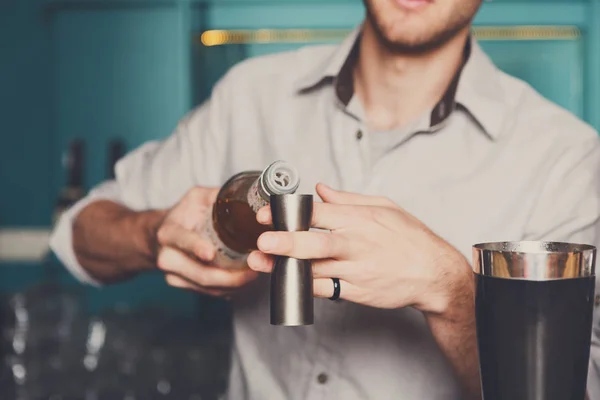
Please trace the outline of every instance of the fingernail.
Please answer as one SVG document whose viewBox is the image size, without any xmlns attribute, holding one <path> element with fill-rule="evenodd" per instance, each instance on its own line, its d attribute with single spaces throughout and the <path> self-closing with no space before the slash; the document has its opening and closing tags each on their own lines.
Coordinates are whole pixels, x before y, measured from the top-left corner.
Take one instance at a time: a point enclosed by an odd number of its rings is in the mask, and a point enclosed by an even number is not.
<svg viewBox="0 0 600 400">
<path fill-rule="evenodd" d="M 319 184 L 322 190 L 331 191 L 335 189 L 330 188 L 332 187 L 322 182 L 319 182 Z"/>
<path fill-rule="evenodd" d="M 257 244 L 260 250 L 265 251 L 269 251 L 276 247 L 277 242 L 277 238 L 275 235 L 268 233 L 264 233 L 259 237 L 258 242 Z"/>
<path fill-rule="evenodd" d="M 262 264 L 261 263 L 261 259 L 260 254 L 258 251 L 254 251 L 249 254 L 249 255 L 247 259 L 247 262 L 249 269 L 250 267 L 250 271 L 247 271 L 248 275 L 253 274 L 257 272 L 265 272 Z"/>
<path fill-rule="evenodd" d="M 255 270 L 255 268 L 254 264 L 256 260 L 255 259 L 255 252 L 251 252 L 248 256 L 246 261 L 248 265 L 248 266 L 251 270 Z"/>
<path fill-rule="evenodd" d="M 206 250 L 203 255 L 205 260 L 205 261 L 210 262 L 214 261 L 214 260 L 216 256 L 216 251 L 213 249 L 209 249 L 211 250 Z"/>
</svg>

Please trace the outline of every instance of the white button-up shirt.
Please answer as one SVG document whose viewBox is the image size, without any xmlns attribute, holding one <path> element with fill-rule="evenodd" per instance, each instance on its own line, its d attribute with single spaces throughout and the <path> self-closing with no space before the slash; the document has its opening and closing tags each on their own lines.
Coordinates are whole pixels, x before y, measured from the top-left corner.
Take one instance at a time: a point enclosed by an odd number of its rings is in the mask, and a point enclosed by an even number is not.
<svg viewBox="0 0 600 400">
<path fill-rule="evenodd" d="M 172 207 L 193 185 L 218 186 L 238 171 L 261 169 L 278 158 L 296 165 L 302 180 L 298 193 L 314 193 L 315 183 L 322 181 L 339 189 L 389 197 L 471 259 L 471 246 L 477 242 L 515 240 L 560 240 L 597 244 L 600 209 L 600 147 L 597 132 L 565 110 L 544 99 L 527 84 L 498 70 L 474 41 L 460 77 L 436 107 L 405 129 L 389 132 L 371 132 L 365 122 L 360 104 L 347 77 L 360 29 L 355 30 L 340 46 L 322 45 L 246 60 L 233 68 L 216 84 L 211 98 L 182 119 L 173 134 L 163 140 L 150 142 L 130 153 L 116 165 L 116 180 L 103 183 L 62 217 L 53 234 L 50 245 L 62 261 L 80 280 L 98 285 L 77 262 L 71 240 L 73 220 L 85 205 L 97 199 L 110 199 L 136 210 Z M 315 325 L 291 328 L 269 325 L 269 276 L 262 276 L 243 297 L 233 301 L 235 335 L 229 394 L 230 400 L 359 399 L 451 400 L 461 398 L 459 385 L 429 330 L 422 313 L 412 308 L 385 310 L 323 299 L 315 300 Z M 588 388 L 593 399 L 600 399 L 600 347 L 595 334 Z"/>
</svg>

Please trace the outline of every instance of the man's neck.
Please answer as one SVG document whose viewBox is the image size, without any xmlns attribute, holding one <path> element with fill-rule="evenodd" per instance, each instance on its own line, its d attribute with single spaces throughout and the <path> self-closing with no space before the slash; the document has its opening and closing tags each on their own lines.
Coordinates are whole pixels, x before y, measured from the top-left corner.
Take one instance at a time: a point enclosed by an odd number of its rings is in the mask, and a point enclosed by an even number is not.
<svg viewBox="0 0 600 400">
<path fill-rule="evenodd" d="M 466 29 L 441 47 L 425 54 L 403 54 L 393 53 L 381 43 L 368 20 L 364 26 L 360 45 L 358 62 L 354 72 L 354 82 L 355 92 L 363 104 L 370 129 L 377 130 L 389 130 L 402 127 L 411 122 L 425 112 L 432 109 L 442 97 L 462 64 L 464 47 L 469 33 Z"/>
</svg>

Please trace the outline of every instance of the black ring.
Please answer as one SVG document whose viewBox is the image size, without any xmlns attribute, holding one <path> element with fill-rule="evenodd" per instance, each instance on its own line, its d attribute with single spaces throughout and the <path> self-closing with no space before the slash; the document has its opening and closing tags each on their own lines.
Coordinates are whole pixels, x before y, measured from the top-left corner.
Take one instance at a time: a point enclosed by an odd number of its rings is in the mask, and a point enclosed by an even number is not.
<svg viewBox="0 0 600 400">
<path fill-rule="evenodd" d="M 334 288 L 334 292 L 332 296 L 329 299 L 333 301 L 338 300 L 340 297 L 341 291 L 341 287 L 339 278 L 331 278 L 333 283 Z"/>
</svg>

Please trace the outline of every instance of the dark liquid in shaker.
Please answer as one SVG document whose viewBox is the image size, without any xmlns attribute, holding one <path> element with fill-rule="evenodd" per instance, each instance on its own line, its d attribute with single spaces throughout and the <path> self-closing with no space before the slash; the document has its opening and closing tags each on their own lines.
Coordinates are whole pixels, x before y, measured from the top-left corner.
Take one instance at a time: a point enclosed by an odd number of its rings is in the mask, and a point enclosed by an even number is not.
<svg viewBox="0 0 600 400">
<path fill-rule="evenodd" d="M 215 211 L 213 215 L 213 221 L 215 229 L 219 237 L 227 247 L 240 253 L 245 253 L 256 249 L 258 237 L 264 232 L 270 229 L 269 226 L 262 225 L 256 221 L 256 214 L 247 203 L 238 200 L 218 199 L 215 206 Z"/>
<path fill-rule="evenodd" d="M 587 376 L 594 296 L 594 277 L 542 281 L 529 281 L 476 275 L 477 288 L 476 315 L 484 400 L 584 400 Z"/>
</svg>

